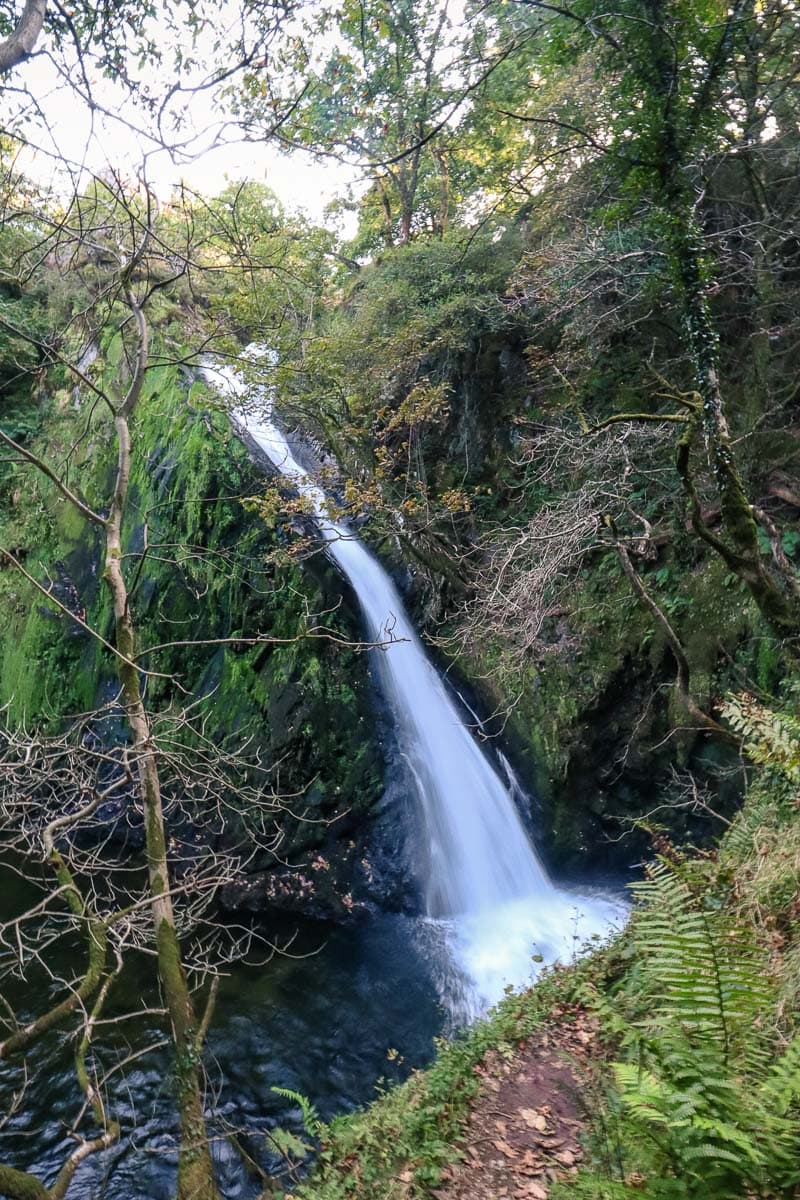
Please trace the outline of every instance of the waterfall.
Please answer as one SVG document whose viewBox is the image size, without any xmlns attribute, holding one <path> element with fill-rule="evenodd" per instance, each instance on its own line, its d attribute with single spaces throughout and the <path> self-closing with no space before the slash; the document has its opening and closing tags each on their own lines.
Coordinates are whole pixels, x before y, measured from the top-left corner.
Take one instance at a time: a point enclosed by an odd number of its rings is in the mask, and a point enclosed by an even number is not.
<svg viewBox="0 0 800 1200">
<path fill-rule="evenodd" d="M 427 941 L 437 943 L 442 954 L 440 988 L 444 1000 L 459 1019 L 472 1017 L 500 998 L 507 984 L 525 984 L 535 972 L 533 962 L 567 961 L 586 940 L 604 936 L 624 920 L 625 906 L 601 896 L 582 896 L 554 887 L 530 840 L 511 795 L 511 774 L 505 783 L 469 728 L 418 638 L 395 586 L 382 566 L 346 524 L 328 517 L 326 495 L 296 460 L 282 430 L 271 420 L 271 410 L 254 416 L 249 410 L 237 410 L 233 416 L 292 486 L 309 501 L 328 554 L 352 586 L 363 616 L 367 640 L 379 645 L 373 653 L 381 686 L 397 726 L 398 741 L 417 791 L 424 830 L 425 860 L 419 867 L 429 921 Z M 205 368 L 208 381 L 235 398 L 244 395 L 244 381 L 231 368 Z"/>
</svg>

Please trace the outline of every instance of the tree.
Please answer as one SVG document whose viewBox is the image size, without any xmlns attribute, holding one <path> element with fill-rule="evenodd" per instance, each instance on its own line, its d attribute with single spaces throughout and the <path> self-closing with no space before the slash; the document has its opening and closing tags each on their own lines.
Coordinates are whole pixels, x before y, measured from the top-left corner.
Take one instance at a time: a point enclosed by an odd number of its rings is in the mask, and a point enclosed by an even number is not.
<svg viewBox="0 0 800 1200">
<path fill-rule="evenodd" d="M 766 622 L 793 649 L 800 615 L 800 586 L 796 573 L 780 550 L 780 532 L 749 496 L 731 431 L 714 295 L 724 292 L 726 261 L 705 205 L 716 173 L 737 154 L 755 160 L 754 141 L 767 122 L 787 76 L 786 45 L 799 32 L 793 6 L 709 3 L 650 0 L 644 5 L 619 5 L 612 14 L 590 2 L 559 6 L 521 0 L 518 9 L 527 14 L 535 37 L 537 62 L 543 73 L 590 70 L 600 94 L 584 92 L 580 109 L 567 108 L 552 87 L 527 96 L 510 116 L 540 131 L 547 149 L 560 142 L 574 156 L 580 147 L 582 169 L 606 190 L 605 203 L 589 217 L 592 241 L 586 243 L 582 275 L 570 297 L 562 300 L 562 312 L 577 312 L 590 296 L 585 282 L 594 270 L 598 298 L 602 304 L 601 253 L 606 232 L 628 221 L 626 254 L 652 273 L 650 295 L 666 291 L 685 340 L 679 369 L 667 362 L 665 371 L 650 370 L 642 411 L 631 411 L 621 399 L 617 412 L 598 421 L 671 421 L 680 431 L 674 455 L 696 533 L 746 585 Z M 721 536 L 704 519 L 695 448 L 702 436 L 723 523 Z M 756 60 L 774 64 L 760 79 L 753 75 Z M 772 555 L 763 555 L 760 528 L 770 540 Z M 532 300 L 539 283 L 530 275 L 530 290 Z M 731 231 L 730 236 L 751 236 L 751 230 Z M 570 276 L 553 260 L 563 282 Z M 641 241 L 636 246 L 629 235 L 636 230 Z"/>
<path fill-rule="evenodd" d="M 304 38 L 293 44 L 288 62 L 290 83 L 295 86 L 298 76 L 304 80 L 293 109 L 276 134 L 284 144 L 305 148 L 319 158 L 332 157 L 363 169 L 370 184 L 359 204 L 370 215 L 365 225 L 384 245 L 405 244 L 424 227 L 441 232 L 452 214 L 447 141 L 441 134 L 462 96 L 453 60 L 457 51 L 451 31 L 449 0 L 428 0 L 423 4 L 354 0 L 335 10 L 324 8 L 314 16 Z M 276 98 L 276 85 L 255 72 L 247 82 L 242 101 L 246 126 L 259 133 L 274 120 L 274 110 L 287 107 L 287 102 Z M 316 49 L 333 39 L 334 49 Z"/>
<path fill-rule="evenodd" d="M 5 130 L 18 132 L 29 147 L 48 162 L 54 174 L 67 176 L 65 187 L 78 186 L 88 150 L 108 155 L 103 141 L 110 129 L 124 130 L 125 142 L 137 145 L 134 155 L 167 151 L 173 161 L 186 162 L 232 136 L 224 89 L 251 70 L 272 69 L 296 0 L 277 0 L 268 4 L 241 0 L 234 19 L 206 0 L 182 0 L 174 4 L 152 4 L 144 0 L 129 0 L 100 6 L 81 0 L 66 6 L 58 0 L 26 0 L 21 7 L 12 0 L 2 0 L 0 7 L 0 78 L 4 78 Z M 54 125 L 64 96 L 68 105 L 74 105 L 78 125 L 85 120 L 87 146 L 72 162 L 63 147 L 63 137 Z M 281 124 L 287 114 L 281 110 L 273 113 L 273 124 Z M 34 74 L 26 68 L 35 59 L 43 69 Z M 211 108 L 203 98 L 214 96 Z"/>
<path fill-rule="evenodd" d="M 6 74 L 31 56 L 42 31 L 47 7 L 46 0 L 27 0 L 18 19 L 0 45 L 0 74 Z"/>
<path fill-rule="evenodd" d="M 19 975 L 46 965 L 53 931 L 80 939 L 87 961 L 76 979 L 63 979 L 60 997 L 28 1020 L 3 1007 L 0 1058 L 15 1059 L 66 1023 L 76 1041 L 75 1072 L 84 1100 L 76 1121 L 77 1147 L 50 1188 L 19 1168 L 0 1165 L 0 1190 L 11 1197 L 59 1200 L 84 1158 L 113 1144 L 121 1132 L 103 1097 L 103 1081 L 94 1074 L 93 1045 L 103 1010 L 132 947 L 154 954 L 169 1027 L 180 1133 L 177 1195 L 195 1200 L 217 1196 L 204 1105 L 202 1047 L 217 990 L 212 981 L 203 1013 L 197 1012 L 189 975 L 201 981 L 252 942 L 250 930 L 227 932 L 215 918 L 214 899 L 224 884 L 239 878 L 254 853 L 276 849 L 275 816 L 283 807 L 273 792 L 270 771 L 256 756 L 207 734 L 197 698 L 180 695 L 180 682 L 157 669 L 173 643 L 143 647 L 137 631 L 135 594 L 150 547 L 131 550 L 130 488 L 141 402 L 167 364 L 182 362 L 153 320 L 160 307 L 208 272 L 257 281 L 281 267 L 276 229 L 254 246 L 246 236 L 262 210 L 237 212 L 236 195 L 214 205 L 173 209 L 164 216 L 146 183 L 133 187 L 114 176 L 94 180 L 63 208 L 47 197 L 36 200 L 11 169 L 3 191 L 6 230 L 17 226 L 18 238 L 6 237 L 4 277 L 26 291 L 48 292 L 46 314 L 36 323 L 4 308 L 0 325 L 16 356 L 16 368 L 29 383 L 38 376 L 79 389 L 86 410 L 78 440 L 62 461 L 52 461 L 0 421 L 0 441 L 15 467 L 32 471 L 67 504 L 97 550 L 112 618 L 110 630 L 90 627 L 82 600 L 35 576 L 14 546 L 0 547 L 4 566 L 96 643 L 117 676 L 118 692 L 113 702 L 55 731 L 26 730 L 11 722 L 0 731 L 2 842 L 18 861 L 44 864 L 51 877 L 38 901 L 0 930 L 0 937 L 12 945 Z M 115 461 L 107 491 L 89 495 L 72 468 L 76 449 L 89 435 L 108 445 Z M 144 842 L 141 863 L 114 836 L 115 811 L 140 813 Z M 236 342 L 218 310 L 206 319 L 208 337 L 189 358 L 191 362 L 214 345 L 228 355 Z M 153 709 L 147 691 L 166 679 L 173 694 L 165 707 Z M 202 849 L 181 850 L 185 827 L 204 833 Z M 241 635 L 228 640 L 257 644 L 269 638 Z M 100 1132 L 78 1132 L 90 1119 Z M 240 232 L 234 240 L 222 215 Z"/>
<path fill-rule="evenodd" d="M 0 438 L 7 448 L 44 474 L 102 540 L 102 576 L 111 598 L 114 617 L 114 658 L 120 685 L 120 705 L 130 730 L 132 766 L 143 809 L 150 906 L 159 973 L 174 1040 L 181 1136 L 178 1195 L 184 1197 L 210 1198 L 217 1195 L 205 1127 L 197 1045 L 198 1025 L 182 959 L 172 895 L 161 781 L 150 716 L 145 708 L 128 582 L 123 566 L 123 525 L 126 514 L 132 450 L 132 426 L 150 361 L 150 328 L 146 315 L 147 303 L 158 287 L 168 286 L 177 276 L 173 273 L 154 278 L 149 268 L 154 250 L 156 208 L 153 194 L 146 188 L 140 197 L 128 199 L 122 190 L 98 184 L 88 195 L 76 197 L 64 220 L 59 222 L 48 252 L 58 262 L 91 249 L 109 271 L 103 289 L 119 341 L 122 378 L 109 386 L 91 381 L 85 373 L 70 364 L 69 369 L 102 403 L 115 434 L 117 462 L 113 485 L 103 514 L 83 499 L 55 470 L 0 428 Z M 90 966 L 83 984 L 63 1003 L 70 1008 L 92 997 L 104 980 L 106 924 L 91 913 L 55 842 L 55 830 L 80 824 L 93 814 L 108 792 L 89 789 L 92 799 L 62 821 L 51 821 L 42 836 L 45 850 L 75 914 L 87 922 Z M 53 1022 L 52 1013 L 33 1026 L 10 1036 L 3 1045 L 4 1055 L 19 1051 Z M 4 1167 L 3 1187 L 11 1195 L 25 1195 L 32 1184 Z M 61 1195 L 60 1184 L 49 1194 Z M 101 1145 L 113 1135 L 108 1129 Z M 88 789 L 79 784 L 78 796 Z"/>
</svg>

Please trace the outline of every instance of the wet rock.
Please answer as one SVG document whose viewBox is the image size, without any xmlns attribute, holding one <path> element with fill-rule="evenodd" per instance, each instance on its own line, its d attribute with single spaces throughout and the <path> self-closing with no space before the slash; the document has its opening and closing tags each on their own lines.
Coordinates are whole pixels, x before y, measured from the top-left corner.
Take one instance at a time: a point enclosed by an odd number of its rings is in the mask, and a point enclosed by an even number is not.
<svg viewBox="0 0 800 1200">
<path fill-rule="evenodd" d="M 366 917 L 369 911 L 367 904 L 355 900 L 351 891 L 344 890 L 347 880 L 336 877 L 345 873 L 332 870 L 331 863 L 319 854 L 304 867 L 252 873 L 225 885 L 221 891 L 220 902 L 224 912 L 260 914 L 272 911 L 284 911 L 337 923 L 349 923 Z"/>
</svg>

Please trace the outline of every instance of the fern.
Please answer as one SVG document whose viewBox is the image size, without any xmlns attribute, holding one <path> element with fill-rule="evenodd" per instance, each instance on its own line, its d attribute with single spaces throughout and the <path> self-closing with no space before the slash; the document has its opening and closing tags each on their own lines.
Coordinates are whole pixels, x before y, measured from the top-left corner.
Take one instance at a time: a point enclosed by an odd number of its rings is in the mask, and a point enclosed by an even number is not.
<svg viewBox="0 0 800 1200">
<path fill-rule="evenodd" d="M 762 1096 L 783 1116 L 800 1100 L 800 1037 L 795 1037 L 774 1065 L 761 1086 Z"/>
<path fill-rule="evenodd" d="M 643 904 L 633 926 L 633 942 L 657 1002 L 647 1024 L 654 1032 L 680 1029 L 685 1036 L 708 1050 L 715 1046 L 724 1065 L 744 1047 L 751 1051 L 763 1051 L 762 1062 L 767 1058 L 763 1040 L 753 1036 L 753 1022 L 772 1000 L 763 956 L 748 933 L 735 927 L 720 914 L 699 908 L 689 888 L 665 864 L 657 864 L 651 870 L 649 879 L 632 887 Z"/>
<path fill-rule="evenodd" d="M 300 1161 L 311 1151 L 312 1147 L 303 1141 L 290 1131 L 277 1126 L 265 1135 L 275 1150 L 289 1161 L 296 1160 Z"/>
<path fill-rule="evenodd" d="M 741 737 L 745 753 L 764 770 L 721 844 L 716 875 L 717 889 L 705 905 L 689 885 L 686 869 L 657 863 L 634 889 L 640 901 L 630 927 L 627 972 L 612 1002 L 607 996 L 594 1006 L 620 1047 L 605 1117 L 616 1132 L 617 1163 L 609 1162 L 615 1174 L 649 1200 L 740 1200 L 744 1196 L 795 1196 L 800 1182 L 800 1036 L 793 1038 L 776 1059 L 775 1044 L 779 1008 L 790 1012 L 800 991 L 800 950 L 791 938 L 775 952 L 774 930 L 790 930 L 795 922 L 800 839 L 797 810 L 800 775 L 800 721 L 792 712 L 770 710 L 746 695 L 728 700 L 722 713 Z M 781 968 L 782 992 L 771 976 L 770 965 Z M 732 909 L 717 907 L 727 892 Z"/>
<path fill-rule="evenodd" d="M 626 1141 L 645 1147 L 651 1171 L 647 1194 L 664 1199 L 678 1195 L 696 1199 L 733 1200 L 751 1189 L 791 1187 L 799 1175 L 794 1152 L 800 1129 L 795 1113 L 800 1097 L 800 1043 L 792 1043 L 772 1067 L 764 1017 L 774 1005 L 774 990 L 768 979 L 764 957 L 751 936 L 719 912 L 704 911 L 685 882 L 664 864 L 657 864 L 646 881 L 634 887 L 642 904 L 632 923 L 636 991 L 650 998 L 650 1011 L 636 1022 L 637 1039 L 631 1043 L 631 1061 L 613 1064 L 617 1094 L 627 1132 Z"/>
<path fill-rule="evenodd" d="M 270 1090 L 281 1097 L 291 1101 L 300 1109 L 302 1122 L 305 1131 L 313 1138 L 319 1138 L 324 1126 L 317 1109 L 309 1099 L 301 1093 L 283 1087 L 273 1086 Z"/>
<path fill-rule="evenodd" d="M 743 749 L 753 762 L 779 774 L 796 784 L 800 782 L 800 721 L 794 716 L 784 712 L 779 712 L 760 704 L 749 694 L 745 693 L 728 699 L 721 709 L 722 714 L 736 732 L 743 738 Z"/>
<path fill-rule="evenodd" d="M 726 858 L 735 863 L 742 863 L 752 854 L 754 838 L 758 830 L 768 823 L 774 825 L 777 815 L 777 805 L 773 795 L 769 792 L 752 789 L 745 806 L 739 811 L 730 827 L 726 832 L 720 847 Z"/>
</svg>

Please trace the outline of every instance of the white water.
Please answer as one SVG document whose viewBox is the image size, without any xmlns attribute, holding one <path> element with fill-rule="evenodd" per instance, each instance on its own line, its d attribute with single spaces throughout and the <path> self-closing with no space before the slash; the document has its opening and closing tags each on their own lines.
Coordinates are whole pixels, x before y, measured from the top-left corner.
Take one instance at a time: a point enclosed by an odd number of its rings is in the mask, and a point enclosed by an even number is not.
<svg viewBox="0 0 800 1200">
<path fill-rule="evenodd" d="M 469 729 L 412 627 L 399 595 L 387 573 L 346 524 L 329 519 L 325 495 L 294 458 L 285 436 L 267 412 L 257 416 L 239 409 L 233 416 L 294 488 L 311 503 L 328 554 L 349 581 L 359 601 L 369 642 L 387 643 L 375 652 L 380 682 L 397 723 L 399 742 L 418 793 L 425 833 L 426 861 L 419 866 L 430 922 L 424 940 L 440 953 L 440 993 L 457 1019 L 471 1018 L 501 997 L 505 986 L 525 984 L 536 972 L 536 962 L 568 961 L 589 938 L 605 936 L 624 921 L 625 906 L 601 897 L 580 896 L 553 886 L 527 835 L 507 785 Z M 244 394 L 245 385 L 232 369 L 206 369 L 208 381 L 237 398 Z"/>
</svg>

